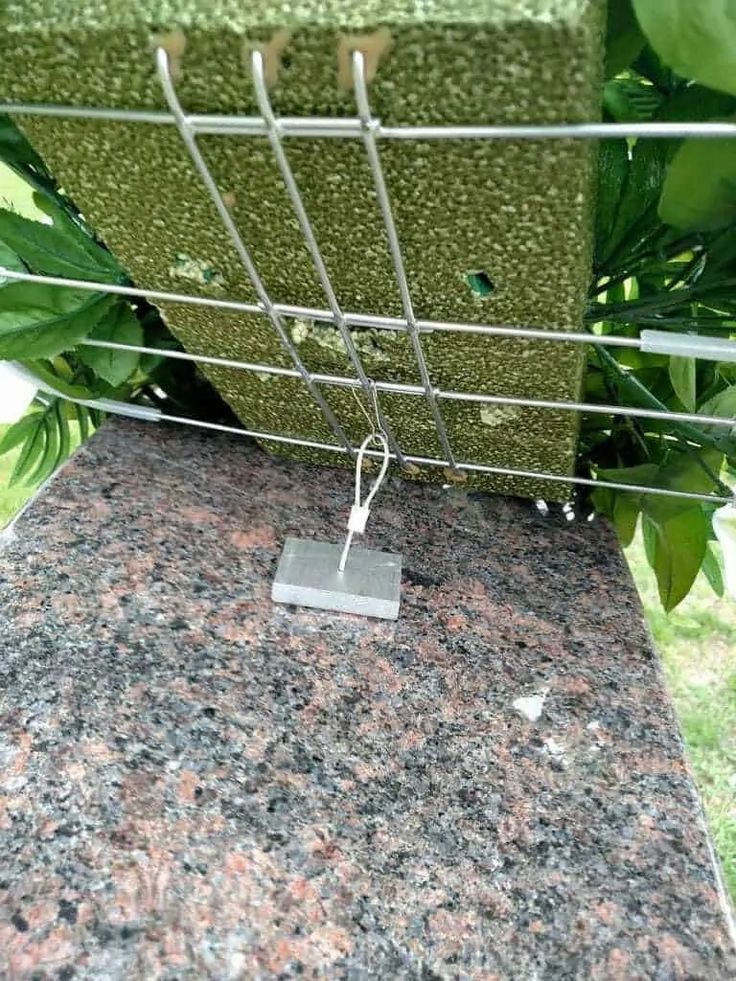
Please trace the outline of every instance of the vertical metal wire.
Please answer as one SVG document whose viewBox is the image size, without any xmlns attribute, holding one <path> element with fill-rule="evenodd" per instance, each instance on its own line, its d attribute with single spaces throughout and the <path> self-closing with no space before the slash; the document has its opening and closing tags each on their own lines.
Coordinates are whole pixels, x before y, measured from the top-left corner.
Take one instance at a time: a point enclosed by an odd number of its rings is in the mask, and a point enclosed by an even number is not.
<svg viewBox="0 0 736 981">
<path fill-rule="evenodd" d="M 419 370 L 421 379 L 432 414 L 442 448 L 452 468 L 456 469 L 456 463 L 426 363 L 406 276 L 401 250 L 377 145 L 376 133 L 379 123 L 372 118 L 365 79 L 363 53 L 354 50 L 352 57 L 353 82 L 358 112 L 361 123 L 363 141 L 367 154 L 378 200 L 381 210 L 410 339 Z"/>
<path fill-rule="evenodd" d="M 268 138 L 301 229 L 306 244 L 343 343 L 365 394 L 376 406 L 380 424 L 386 435 L 400 465 L 405 466 L 403 454 L 379 405 L 372 397 L 371 383 L 363 368 L 361 361 L 332 284 L 297 183 L 283 145 L 281 128 L 272 108 L 264 76 L 263 57 L 260 51 L 254 50 L 251 55 L 251 63 L 255 93 L 259 109 L 267 127 Z"/>
<path fill-rule="evenodd" d="M 259 274 L 250 253 L 241 236 L 227 208 L 206 162 L 197 145 L 194 132 L 181 106 L 170 74 L 168 54 L 162 47 L 156 50 L 156 65 L 165 98 L 174 117 L 178 131 L 227 232 L 258 297 L 269 319 L 276 330 L 285 349 L 290 356 L 308 390 L 320 408 L 327 422 L 338 438 L 352 455 L 356 452 L 345 432 L 314 382 L 282 322 Z"/>
</svg>

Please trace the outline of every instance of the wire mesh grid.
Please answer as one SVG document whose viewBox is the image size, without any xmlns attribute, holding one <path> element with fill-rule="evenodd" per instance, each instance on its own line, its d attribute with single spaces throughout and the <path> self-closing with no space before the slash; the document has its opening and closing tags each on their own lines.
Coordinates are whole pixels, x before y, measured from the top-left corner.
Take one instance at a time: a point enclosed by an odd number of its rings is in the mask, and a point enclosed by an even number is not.
<svg viewBox="0 0 736 981">
<path fill-rule="evenodd" d="M 177 423 L 352 456 L 358 453 L 321 392 L 321 386 L 340 386 L 363 391 L 372 401 L 391 449 L 390 457 L 402 468 L 410 464 L 479 473 L 722 503 L 731 502 L 730 497 L 510 467 L 456 459 L 444 424 L 441 402 L 447 400 L 710 425 L 734 429 L 736 419 L 692 413 L 614 405 L 443 390 L 432 383 L 422 345 L 423 331 L 443 331 L 556 343 L 626 347 L 652 353 L 683 354 L 718 361 L 736 361 L 736 341 L 642 329 L 638 338 L 510 325 L 436 321 L 416 318 L 380 154 L 382 140 L 455 140 L 647 138 L 699 137 L 710 138 L 736 137 L 736 124 L 724 122 L 664 123 L 585 123 L 560 125 L 384 126 L 371 112 L 363 53 L 352 53 L 352 80 L 358 116 L 345 118 L 277 117 L 270 102 L 261 51 L 251 52 L 251 67 L 259 116 L 187 115 L 178 98 L 166 51 L 161 47 L 155 52 L 156 68 L 169 112 L 16 103 L 0 104 L 0 112 L 79 119 L 175 126 L 257 296 L 256 303 L 35 274 L 0 268 L 0 277 L 158 301 L 198 305 L 266 316 L 293 364 L 292 368 L 91 339 L 82 342 L 95 347 L 144 353 L 238 370 L 301 380 L 323 415 L 337 442 L 331 443 L 171 415 L 153 407 L 129 405 L 104 399 L 83 403 L 110 412 L 147 420 Z M 344 311 L 339 302 L 284 146 L 284 137 L 359 139 L 363 142 L 384 227 L 403 315 L 392 317 Z M 196 142 L 198 134 L 267 137 L 328 306 L 324 308 L 280 304 L 271 298 L 245 241 Z M 350 331 L 350 327 L 403 332 L 408 336 L 422 384 L 403 384 L 368 377 Z M 430 411 L 443 458 L 404 453 L 380 407 L 379 392 L 424 398 Z M 356 377 L 311 372 L 303 362 L 284 322 L 295 317 L 333 324 L 339 333 Z M 379 451 L 367 450 L 367 456 L 382 456 Z"/>
</svg>

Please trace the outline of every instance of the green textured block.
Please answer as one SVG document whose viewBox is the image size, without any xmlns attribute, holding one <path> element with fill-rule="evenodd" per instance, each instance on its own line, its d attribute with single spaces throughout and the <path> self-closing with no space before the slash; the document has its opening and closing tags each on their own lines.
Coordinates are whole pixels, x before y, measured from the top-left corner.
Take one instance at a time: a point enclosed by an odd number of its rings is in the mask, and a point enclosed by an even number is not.
<svg viewBox="0 0 736 981">
<path fill-rule="evenodd" d="M 166 109 L 154 67 L 153 48 L 163 32 L 177 57 L 177 90 L 185 111 L 256 114 L 248 53 L 258 44 L 265 53 L 272 103 L 278 115 L 343 117 L 357 112 L 344 72 L 351 45 L 367 50 L 372 111 L 385 125 L 571 122 L 595 119 L 599 107 L 604 0 L 429 0 L 420 4 L 389 0 L 185 3 L 34 0 L 6 4 L 0 25 L 0 99 L 123 108 Z M 593 145 L 585 141 L 379 141 L 416 314 L 419 318 L 580 329 L 590 273 Z M 141 287 L 255 301 L 254 291 L 173 126 L 20 116 L 20 122 L 57 177 Z M 292 138 L 284 143 L 343 310 L 401 317 L 400 298 L 362 141 Z M 198 141 L 274 301 L 316 307 L 327 305 L 266 138 L 202 135 Z M 435 332 L 421 336 L 432 381 L 444 390 L 578 400 L 584 360 L 583 347 Z M 578 420 L 573 412 L 497 407 L 441 400 L 441 409 L 457 460 L 569 474 L 574 468 Z M 334 436 L 300 381 L 209 367 L 205 371 L 249 428 L 334 442 Z M 291 367 L 272 326 L 264 317 L 165 303 L 164 317 L 191 352 Z M 368 375 L 379 380 L 420 383 L 408 337 L 398 332 L 357 329 L 352 332 Z M 406 454 L 443 456 L 427 402 L 416 396 L 383 395 L 380 401 Z M 355 375 L 334 326 L 286 320 L 304 361 L 313 372 Z M 565 499 L 570 487 L 531 480 L 473 475 L 468 483 L 509 493 Z M 362 441 L 366 421 L 350 390 L 322 386 L 324 395 L 353 440 Z M 326 463 L 349 462 L 349 457 L 269 444 L 275 450 Z M 426 468 L 416 477 L 445 480 L 441 469 Z"/>
</svg>

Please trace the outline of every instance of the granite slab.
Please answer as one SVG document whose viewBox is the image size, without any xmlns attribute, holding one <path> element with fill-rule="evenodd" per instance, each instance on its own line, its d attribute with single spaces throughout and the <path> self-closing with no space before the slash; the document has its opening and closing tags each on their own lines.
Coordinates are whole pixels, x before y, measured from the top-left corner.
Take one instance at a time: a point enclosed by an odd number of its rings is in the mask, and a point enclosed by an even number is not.
<svg viewBox="0 0 736 981">
<path fill-rule="evenodd" d="M 240 978 L 725 979 L 736 973 L 729 914 L 673 712 L 625 563 L 609 528 L 542 516 L 527 502 L 392 480 L 378 499 L 364 544 L 404 554 L 402 608 L 397 623 L 271 605 L 270 587 L 282 543 L 289 534 L 338 541 L 351 499 L 350 474 L 268 456 L 247 442 L 126 421 L 104 426 L 3 536 L 0 551 L 0 977 L 16 979 Z"/>
</svg>

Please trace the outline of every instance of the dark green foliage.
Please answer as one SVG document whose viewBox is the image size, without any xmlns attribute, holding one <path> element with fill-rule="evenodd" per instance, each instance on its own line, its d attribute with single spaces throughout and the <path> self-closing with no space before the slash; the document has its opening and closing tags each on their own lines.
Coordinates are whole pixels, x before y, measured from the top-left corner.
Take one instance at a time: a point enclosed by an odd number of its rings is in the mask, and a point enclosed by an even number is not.
<svg viewBox="0 0 736 981">
<path fill-rule="evenodd" d="M 736 168 L 730 141 L 674 140 L 605 141 L 599 156 L 599 204 L 596 228 L 596 261 L 588 317 L 591 330 L 634 337 L 645 327 L 726 337 L 736 333 Z M 729 428 L 599 416 L 583 418 L 580 466 L 585 474 L 620 482 L 726 496 L 724 473 L 736 469 L 736 442 Z M 612 520 L 624 545 L 631 541 L 640 514 L 648 558 L 657 575 L 661 601 L 668 611 L 684 598 L 701 566 L 716 591 L 723 592 L 723 583 L 717 556 L 710 547 L 712 504 L 601 488 L 592 492 L 592 505 Z M 736 416 L 736 372 L 733 365 L 654 355 L 614 347 L 591 351 L 586 382 L 588 402 L 609 402 L 730 417 Z M 607 83 L 604 104 L 610 120 L 704 120 L 731 117 L 736 111 L 736 99 L 678 76 L 666 65 L 681 66 L 669 41 L 657 51 L 645 46 L 629 69 Z M 660 4 L 634 0 L 645 30 L 656 45 L 663 34 L 673 42 L 676 25 L 700 18 L 712 4 Z M 689 34 L 686 45 L 692 57 L 699 56 Z"/>
<path fill-rule="evenodd" d="M 610 0 L 608 7 L 608 15 L 606 37 L 606 55 L 605 66 L 606 78 L 611 78 L 631 64 L 636 58 L 644 46 L 645 39 L 633 10 L 630 0 Z"/>
<path fill-rule="evenodd" d="M 736 5 L 729 0 L 633 0 L 633 7 L 640 25 L 652 46 L 664 63 L 683 76 L 695 80 L 715 89 L 736 95 Z M 621 0 L 611 0 L 615 5 Z"/>
</svg>

